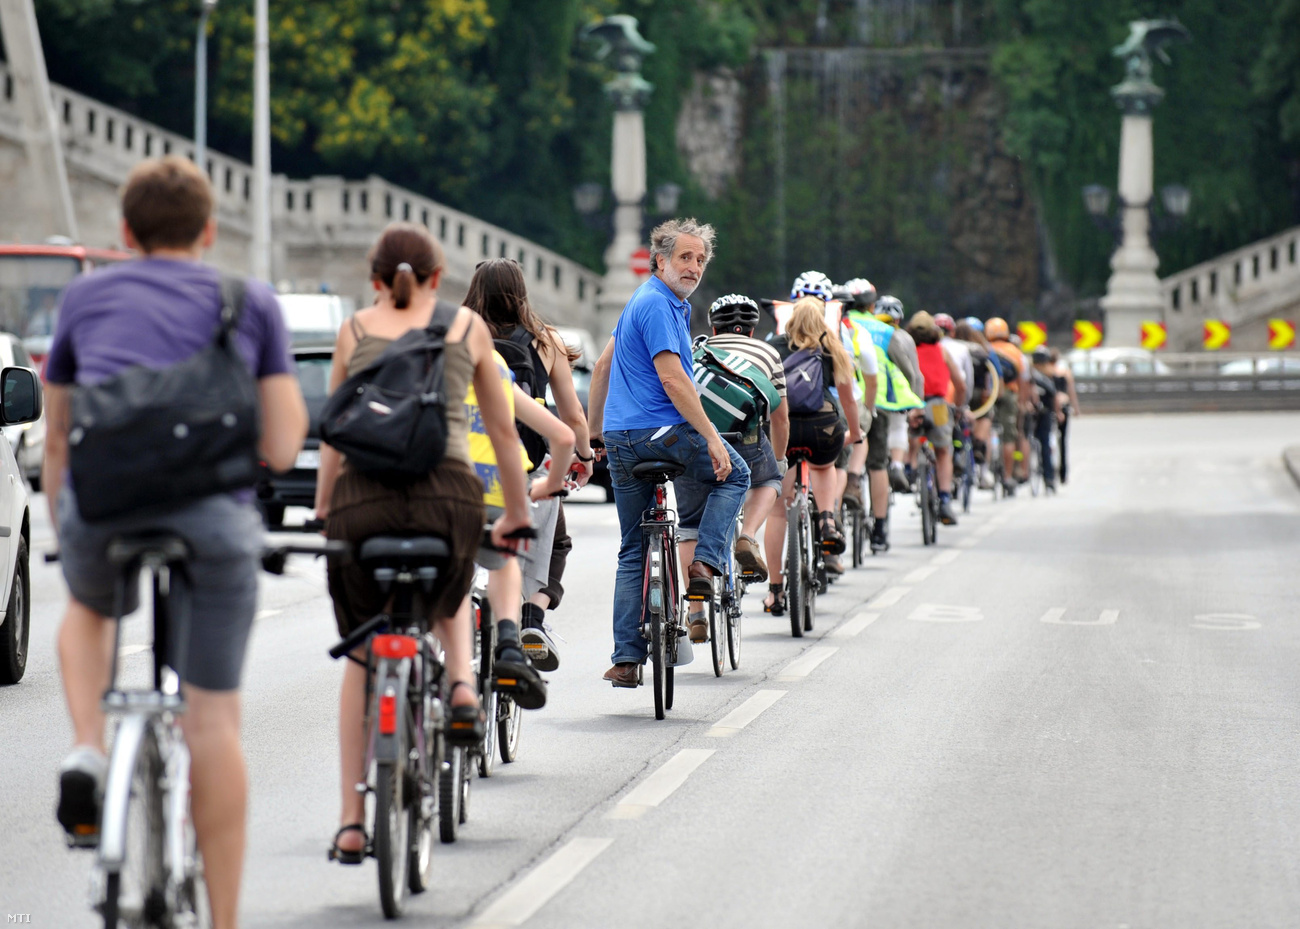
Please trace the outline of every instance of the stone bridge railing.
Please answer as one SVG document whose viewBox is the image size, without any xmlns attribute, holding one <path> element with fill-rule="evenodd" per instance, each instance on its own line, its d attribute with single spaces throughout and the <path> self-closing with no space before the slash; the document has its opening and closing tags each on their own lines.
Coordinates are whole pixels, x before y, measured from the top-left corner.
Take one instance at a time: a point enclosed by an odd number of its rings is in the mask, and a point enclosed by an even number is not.
<svg viewBox="0 0 1300 929">
<path fill-rule="evenodd" d="M 523 266 L 534 306 L 552 321 L 594 327 L 600 274 L 518 235 L 373 176 L 361 181 L 328 176 L 296 181 L 276 174 L 272 181 L 273 277 L 290 280 L 296 288 L 314 288 L 326 282 L 341 292 L 367 297 L 365 253 L 385 224 L 399 218 L 426 225 L 443 246 L 446 255 L 445 288 L 450 298 L 462 296 L 477 263 L 488 257 L 509 257 Z M 88 181 L 114 190 L 141 159 L 173 153 L 193 158 L 192 140 L 66 88 L 52 84 L 55 115 L 61 129 L 69 171 L 84 175 L 74 186 L 74 198 L 84 200 Z M 208 149 L 206 170 L 213 184 L 222 235 L 246 243 L 251 236 L 253 171 L 249 164 Z M 0 138 L 21 144 L 23 136 L 7 67 L 0 61 Z M 77 211 L 84 241 L 100 246 L 116 240 L 116 216 L 108 223 L 97 208 L 83 219 L 88 205 L 78 201 Z M 216 261 L 238 270 L 248 270 L 247 248 L 230 248 L 213 256 Z M 9 224 L 0 217 L 0 237 L 10 237 Z M 99 193 L 97 207 L 112 202 Z"/>
<path fill-rule="evenodd" d="M 1300 304 L 1300 225 L 1172 275 L 1161 281 L 1161 293 L 1165 303 L 1165 319 L 1171 338 L 1172 349 L 1199 347 L 1203 323 L 1207 319 L 1221 319 L 1237 328 L 1257 324 L 1271 316 L 1294 311 Z"/>
</svg>

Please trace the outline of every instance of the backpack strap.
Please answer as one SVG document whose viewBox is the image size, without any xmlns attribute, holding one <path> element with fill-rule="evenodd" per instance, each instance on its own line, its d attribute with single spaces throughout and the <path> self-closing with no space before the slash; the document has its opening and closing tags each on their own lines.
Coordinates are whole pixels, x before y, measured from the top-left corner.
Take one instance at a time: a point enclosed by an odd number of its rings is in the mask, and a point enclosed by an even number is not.
<svg viewBox="0 0 1300 929">
<path fill-rule="evenodd" d="M 439 339 L 445 338 L 460 308 L 460 305 L 440 299 L 436 300 L 434 311 L 427 328 L 429 333 Z"/>
<path fill-rule="evenodd" d="M 221 306 L 219 327 L 214 341 L 219 344 L 225 344 L 237 328 L 244 310 L 246 299 L 246 280 L 241 276 L 224 273 L 220 275 L 219 288 Z"/>
</svg>

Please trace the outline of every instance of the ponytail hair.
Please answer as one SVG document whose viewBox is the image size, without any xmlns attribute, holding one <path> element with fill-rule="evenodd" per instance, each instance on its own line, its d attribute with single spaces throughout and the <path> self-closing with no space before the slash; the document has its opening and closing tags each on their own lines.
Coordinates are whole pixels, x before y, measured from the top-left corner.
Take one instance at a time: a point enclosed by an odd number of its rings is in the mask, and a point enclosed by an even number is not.
<svg viewBox="0 0 1300 929">
<path fill-rule="evenodd" d="M 443 253 L 441 248 L 424 227 L 408 222 L 394 222 L 385 228 L 370 252 L 371 279 L 381 282 L 392 290 L 394 306 L 399 309 L 407 309 L 417 285 L 423 285 L 432 275 L 443 267 Z"/>
</svg>

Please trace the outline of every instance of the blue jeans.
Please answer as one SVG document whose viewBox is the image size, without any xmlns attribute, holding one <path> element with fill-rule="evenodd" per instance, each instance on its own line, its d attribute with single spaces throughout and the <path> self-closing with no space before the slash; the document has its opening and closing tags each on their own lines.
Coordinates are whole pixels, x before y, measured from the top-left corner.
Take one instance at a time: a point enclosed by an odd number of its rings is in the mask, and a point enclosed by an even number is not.
<svg viewBox="0 0 1300 929">
<path fill-rule="evenodd" d="M 653 505 L 654 485 L 632 477 L 632 468 L 642 460 L 668 460 L 680 463 L 692 479 L 711 488 L 701 519 L 695 558 L 721 572 L 725 564 L 731 529 L 749 487 L 750 471 L 742 458 L 729 447 L 732 470 L 725 482 L 717 482 L 705 439 L 687 423 L 672 426 L 637 430 L 607 431 L 604 436 L 621 532 L 614 600 L 613 627 L 614 642 L 613 663 L 644 663 L 648 650 L 641 631 L 642 607 L 643 543 L 641 523 L 644 512 Z"/>
</svg>

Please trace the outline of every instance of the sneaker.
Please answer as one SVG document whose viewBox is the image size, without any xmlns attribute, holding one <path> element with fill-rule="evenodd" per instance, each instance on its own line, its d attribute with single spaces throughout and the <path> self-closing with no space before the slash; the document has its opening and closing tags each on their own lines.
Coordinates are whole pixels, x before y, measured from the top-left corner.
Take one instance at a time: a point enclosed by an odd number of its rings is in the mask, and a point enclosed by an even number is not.
<svg viewBox="0 0 1300 929">
<path fill-rule="evenodd" d="M 838 577 L 843 575 L 844 569 L 840 556 L 833 554 L 826 554 L 823 559 L 824 564 L 827 574 Z"/>
<path fill-rule="evenodd" d="M 870 538 L 870 547 L 873 554 L 884 551 L 888 551 L 889 547 L 887 532 L 887 520 L 883 519 L 878 519 L 874 521 Z"/>
<path fill-rule="evenodd" d="M 901 463 L 897 462 L 892 462 L 889 466 L 888 470 L 891 489 L 898 493 L 911 493 L 911 485 L 907 478 Z"/>
<path fill-rule="evenodd" d="M 757 582 L 765 581 L 768 576 L 767 566 L 761 555 L 759 544 L 752 536 L 743 535 L 738 538 L 734 548 L 735 557 L 743 575 L 748 580 L 752 579 Z"/>
<path fill-rule="evenodd" d="M 1014 497 L 1016 492 L 1017 485 L 1013 482 L 1003 482 L 1003 497 Z"/>
<path fill-rule="evenodd" d="M 64 760 L 60 766 L 60 795 L 56 814 L 67 835 L 68 843 L 75 847 L 93 848 L 98 846 L 101 805 L 108 764 L 104 754 L 88 746 L 77 746 Z"/>
<path fill-rule="evenodd" d="M 549 672 L 554 671 L 558 668 L 560 661 L 557 648 L 550 634 L 550 630 L 545 625 L 524 627 L 520 633 L 520 643 L 524 653 L 538 671 Z"/>
<path fill-rule="evenodd" d="M 979 489 L 984 490 L 990 490 L 994 489 L 995 485 L 994 479 L 992 473 L 986 470 L 982 470 L 979 476 L 978 483 Z"/>
<path fill-rule="evenodd" d="M 704 613 L 691 613 L 689 616 L 689 636 L 692 643 L 703 643 L 708 641 L 708 623 Z"/>
<path fill-rule="evenodd" d="M 945 525 L 954 527 L 957 523 L 957 519 L 952 507 L 951 501 L 947 499 L 941 499 L 939 509 L 940 521 Z"/>
</svg>

